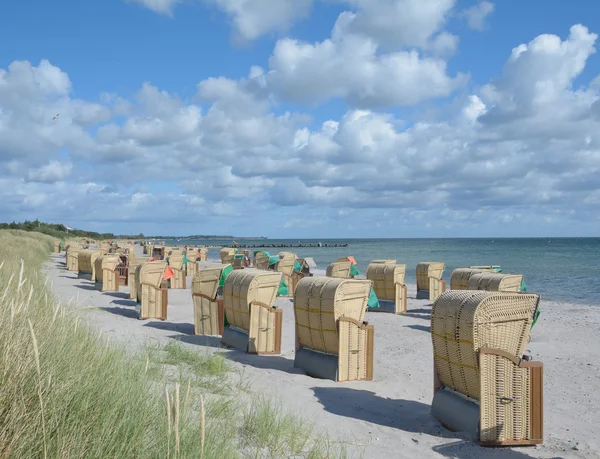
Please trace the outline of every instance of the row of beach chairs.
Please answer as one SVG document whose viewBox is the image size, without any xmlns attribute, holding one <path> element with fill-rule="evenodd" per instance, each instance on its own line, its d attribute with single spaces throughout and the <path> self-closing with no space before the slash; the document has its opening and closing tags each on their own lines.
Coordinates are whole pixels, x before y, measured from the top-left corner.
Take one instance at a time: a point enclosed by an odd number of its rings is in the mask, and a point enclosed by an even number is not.
<svg viewBox="0 0 600 459">
<path fill-rule="evenodd" d="M 196 260 L 202 257 L 189 253 L 193 263 L 187 263 L 187 274 L 192 275 L 191 293 L 194 313 L 194 330 L 197 335 L 220 336 L 225 346 L 260 355 L 280 354 L 281 348 L 283 310 L 276 308 L 275 302 L 282 280 L 288 284 L 293 299 L 296 349 L 294 364 L 309 376 L 337 381 L 372 380 L 374 375 L 374 327 L 364 321 L 372 288 L 380 300 L 394 302 L 396 314 L 406 312 L 405 266 L 393 260 L 375 260 L 367 266 L 366 279 L 358 279 L 352 274 L 354 261 L 351 257 L 337 260 L 327 267 L 326 276 L 312 276 L 308 264 L 314 264 L 285 251 L 275 257 L 262 253 L 254 254 L 253 269 L 248 269 L 250 255 L 233 249 L 221 251 L 221 263 L 198 270 Z M 452 272 L 449 292 L 442 278 L 444 263 L 420 263 L 417 268 L 417 297 L 432 300 L 431 331 L 434 357 L 432 414 L 448 429 L 471 433 L 481 444 L 486 446 L 539 444 L 543 442 L 543 364 L 529 360 L 524 354 L 530 337 L 530 330 L 539 311 L 540 295 L 520 292 L 522 276 L 497 273 L 493 267 L 458 268 Z M 168 288 L 185 288 L 186 266 L 180 268 L 179 259 L 188 256 L 177 249 L 167 251 L 168 260 L 128 259 L 130 296 L 139 302 L 139 318 L 167 320 Z M 75 247 L 67 252 L 67 265 L 77 251 L 78 270 L 88 271 L 99 280 L 102 290 L 119 288 L 118 267 L 123 261 L 120 254 L 111 254 Z M 182 272 L 184 285 L 168 276 L 169 270 Z"/>
</svg>

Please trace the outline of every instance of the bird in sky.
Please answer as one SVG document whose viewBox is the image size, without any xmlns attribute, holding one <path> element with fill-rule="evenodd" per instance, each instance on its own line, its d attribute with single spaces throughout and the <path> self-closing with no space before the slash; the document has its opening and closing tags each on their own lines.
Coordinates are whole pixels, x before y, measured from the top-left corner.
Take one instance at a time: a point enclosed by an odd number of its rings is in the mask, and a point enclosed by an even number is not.
<svg viewBox="0 0 600 459">
<path fill-rule="evenodd" d="M 53 118 L 53 120 L 55 120 L 59 118 L 60 114 L 58 112 Z"/>
</svg>

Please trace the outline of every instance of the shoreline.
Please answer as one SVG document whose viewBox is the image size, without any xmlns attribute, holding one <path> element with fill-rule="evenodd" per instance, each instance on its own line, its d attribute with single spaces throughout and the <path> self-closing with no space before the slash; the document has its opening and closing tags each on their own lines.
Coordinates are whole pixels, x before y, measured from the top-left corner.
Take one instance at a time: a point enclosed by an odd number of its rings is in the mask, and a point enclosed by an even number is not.
<svg viewBox="0 0 600 459">
<path fill-rule="evenodd" d="M 79 296 L 78 306 L 87 322 L 122 343 L 137 346 L 150 342 L 166 343 L 175 339 L 197 352 L 221 352 L 249 377 L 254 388 L 262 388 L 268 397 L 316 423 L 317 429 L 329 432 L 334 440 L 344 442 L 351 458 L 364 453 L 364 457 L 459 457 L 463 458 L 538 457 L 599 457 L 600 443 L 596 438 L 596 413 L 600 408 L 600 397 L 595 390 L 600 377 L 599 359 L 600 351 L 589 344 L 597 341 L 596 330 L 600 329 L 600 309 L 588 305 L 541 300 L 542 315 L 532 332 L 532 340 L 528 347 L 533 359 L 544 362 L 545 442 L 542 446 L 498 449 L 480 447 L 459 434 L 451 433 L 436 422 L 429 413 L 432 394 L 432 349 L 429 331 L 429 300 L 415 300 L 415 285 L 408 286 L 408 313 L 401 316 L 380 312 L 367 312 L 366 320 L 375 326 L 375 380 L 341 383 L 311 378 L 293 367 L 294 349 L 294 324 L 292 300 L 278 297 L 276 305 L 283 310 L 282 353 L 278 356 L 257 356 L 218 347 L 220 338 L 194 336 L 191 290 L 169 290 L 168 320 L 163 322 L 154 320 L 140 321 L 135 316 L 135 302 L 128 300 L 128 287 L 122 287 L 119 293 L 103 293 L 88 287 L 90 283 L 59 267 L 62 254 L 55 254 L 45 266 L 56 296 L 64 303 Z M 577 375 L 577 384 L 573 384 L 573 375 Z M 204 266 L 218 261 L 199 263 Z"/>
</svg>

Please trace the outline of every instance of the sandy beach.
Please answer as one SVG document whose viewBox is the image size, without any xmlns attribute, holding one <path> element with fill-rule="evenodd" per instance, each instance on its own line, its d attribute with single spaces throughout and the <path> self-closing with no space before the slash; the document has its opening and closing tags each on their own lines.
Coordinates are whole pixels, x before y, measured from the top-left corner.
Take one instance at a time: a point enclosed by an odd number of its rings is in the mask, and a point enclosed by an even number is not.
<svg viewBox="0 0 600 459">
<path fill-rule="evenodd" d="M 253 387 L 289 409 L 316 423 L 318 430 L 328 432 L 333 440 L 344 442 L 351 457 L 378 457 L 539 458 L 600 458 L 600 440 L 597 435 L 600 398 L 597 388 L 600 378 L 598 335 L 600 328 L 600 307 L 542 301 L 542 315 L 533 330 L 528 350 L 534 359 L 544 362 L 545 444 L 537 447 L 492 449 L 480 447 L 461 434 L 451 433 L 436 422 L 430 414 L 430 404 L 433 394 L 432 367 L 432 348 L 429 330 L 431 309 L 429 300 L 415 300 L 416 286 L 408 285 L 408 313 L 400 316 L 384 312 L 368 312 L 366 320 L 375 326 L 375 365 L 373 381 L 341 383 L 311 378 L 293 367 L 294 351 L 294 320 L 292 299 L 278 297 L 275 304 L 283 310 L 282 354 L 278 356 L 258 356 L 221 348 L 219 338 L 195 336 L 193 332 L 193 311 L 189 276 L 187 280 L 188 290 L 169 290 L 168 321 L 138 320 L 134 301 L 128 299 L 129 287 L 122 287 L 119 293 L 103 293 L 95 289 L 92 283 L 64 269 L 64 254 L 53 254 L 45 269 L 58 299 L 79 309 L 89 324 L 125 345 L 138 347 L 154 342 L 164 344 L 176 339 L 199 352 L 222 352 L 251 379 Z"/>
</svg>

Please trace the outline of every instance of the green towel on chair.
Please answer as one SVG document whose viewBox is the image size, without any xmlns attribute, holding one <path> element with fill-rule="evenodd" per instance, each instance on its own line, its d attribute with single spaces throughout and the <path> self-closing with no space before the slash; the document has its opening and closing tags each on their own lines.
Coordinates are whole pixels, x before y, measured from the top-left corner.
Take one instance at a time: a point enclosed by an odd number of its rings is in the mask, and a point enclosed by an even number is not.
<svg viewBox="0 0 600 459">
<path fill-rule="evenodd" d="M 360 274 L 358 268 L 357 269 L 356 265 L 352 264 L 351 270 L 350 271 L 350 275 L 355 277 L 359 275 Z"/>
<path fill-rule="evenodd" d="M 372 288 L 369 296 L 368 303 L 367 303 L 369 308 L 379 308 L 380 306 L 379 300 L 378 299 L 373 289 Z"/>
<path fill-rule="evenodd" d="M 282 276 L 280 285 L 278 289 L 277 296 L 288 296 L 289 294 L 289 290 L 287 285 L 285 281 Z"/>
</svg>

